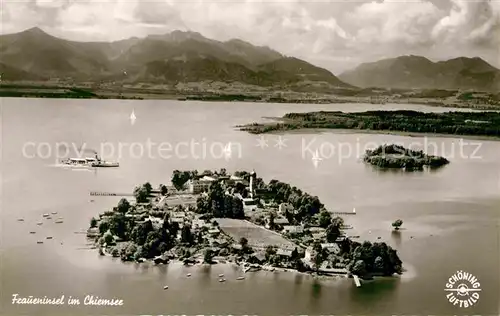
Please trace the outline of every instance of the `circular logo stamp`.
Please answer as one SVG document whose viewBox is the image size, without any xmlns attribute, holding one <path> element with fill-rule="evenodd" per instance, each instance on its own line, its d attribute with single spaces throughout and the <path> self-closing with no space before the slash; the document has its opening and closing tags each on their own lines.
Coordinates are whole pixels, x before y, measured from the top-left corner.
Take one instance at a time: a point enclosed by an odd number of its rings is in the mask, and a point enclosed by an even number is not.
<svg viewBox="0 0 500 316">
<path fill-rule="evenodd" d="M 477 278 L 473 275 L 469 273 L 460 270 L 450 277 L 447 282 L 444 291 L 449 292 L 446 296 L 449 302 L 454 305 L 458 305 L 459 307 L 466 308 L 473 306 L 479 300 L 480 284 Z"/>
</svg>

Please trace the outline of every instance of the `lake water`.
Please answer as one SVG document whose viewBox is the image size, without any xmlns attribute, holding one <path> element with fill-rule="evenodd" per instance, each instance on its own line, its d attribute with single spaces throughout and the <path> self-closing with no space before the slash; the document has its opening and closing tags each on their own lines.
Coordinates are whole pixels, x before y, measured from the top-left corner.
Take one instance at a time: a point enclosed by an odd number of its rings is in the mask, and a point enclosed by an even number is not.
<svg viewBox="0 0 500 316">
<path fill-rule="evenodd" d="M 319 110 L 361 111 L 379 109 L 395 109 L 403 106 L 350 104 L 332 105 L 298 105 L 245 103 L 210 103 L 158 101 L 12 99 L 1 99 L 2 170 L 0 270 L 1 296 L 0 315 L 42 315 L 233 314 L 283 315 L 316 314 L 432 314 L 439 315 L 462 314 L 498 315 L 500 291 L 500 141 L 471 141 L 460 148 L 458 138 L 425 138 L 353 133 L 298 133 L 279 135 L 265 135 L 268 147 L 258 147 L 258 136 L 235 130 L 234 125 L 257 121 L 291 112 Z M 319 197 L 330 211 L 350 211 L 355 207 L 358 215 L 344 217 L 362 238 L 375 241 L 380 237 L 396 248 L 408 271 L 402 277 L 365 282 L 361 288 L 356 288 L 351 279 L 315 280 L 310 276 L 286 272 L 263 272 L 247 274 L 244 281 L 235 281 L 241 272 L 238 268 L 227 265 L 191 268 L 175 265 L 124 264 L 117 260 L 100 257 L 96 250 L 90 250 L 84 235 L 74 233 L 88 228 L 89 218 L 117 204 L 118 197 L 89 197 L 89 191 L 131 192 L 135 185 L 148 181 L 155 185 L 168 183 L 173 170 L 211 169 L 225 168 L 230 171 L 254 169 L 266 182 L 274 178 L 287 182 Z M 378 172 L 360 162 L 356 154 L 369 145 L 391 142 L 435 146 L 450 158 L 451 164 L 438 171 L 419 173 Z M 54 166 L 56 155 L 67 151 L 56 143 L 64 143 L 100 150 L 109 159 L 120 159 L 120 167 L 94 171 L 65 169 Z M 445 287 L 447 281 L 458 269 L 474 274 L 481 283 L 480 299 L 474 306 L 467 309 L 454 306 L 447 301 Z M 13 293 L 20 296 L 80 298 L 81 306 L 15 305 L 11 303 Z M 85 295 L 123 299 L 124 305 L 120 307 L 84 306 Z M 391 222 L 398 218 L 404 219 L 404 228 L 398 236 L 391 233 Z M 443 111 L 447 109 L 410 105 L 403 108 L 426 111 Z M 222 154 L 220 147 L 230 142 L 232 150 L 231 158 Z M 57 212 L 52 220 L 41 219 L 43 213 Z M 218 283 L 218 273 L 225 273 L 227 282 Z M 319 154 L 316 167 L 311 158 L 317 149 Z M 137 118 L 133 126 L 129 118 L 133 109 Z M 64 217 L 64 224 L 54 224 L 56 217 Z M 276 146 L 281 135 L 284 145 Z M 200 142 L 191 149 L 191 142 Z M 346 155 L 349 147 L 354 154 Z"/>
</svg>

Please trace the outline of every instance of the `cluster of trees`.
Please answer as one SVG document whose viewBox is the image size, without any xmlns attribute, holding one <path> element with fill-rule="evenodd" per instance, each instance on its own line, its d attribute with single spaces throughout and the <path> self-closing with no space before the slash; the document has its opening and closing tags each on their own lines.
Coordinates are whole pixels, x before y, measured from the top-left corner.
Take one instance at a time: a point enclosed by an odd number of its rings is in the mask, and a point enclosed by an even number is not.
<svg viewBox="0 0 500 316">
<path fill-rule="evenodd" d="M 337 111 L 327 111 L 304 113 L 290 113 L 285 115 L 286 122 L 265 124 L 254 123 L 243 126 L 241 130 L 256 134 L 265 133 L 273 131 L 289 130 L 307 128 L 355 129 L 383 130 L 425 133 L 437 133 L 459 135 L 476 135 L 500 137 L 500 112 L 462 112 L 428 113 L 414 111 L 400 110 L 398 111 L 371 111 L 356 113 L 345 113 Z"/>
<path fill-rule="evenodd" d="M 285 215 L 290 223 L 300 223 L 320 212 L 324 207 L 317 196 L 312 196 L 306 193 L 304 193 L 299 189 L 288 184 L 273 179 L 264 187 L 273 195 L 275 203 L 288 203 L 293 206 L 295 211 L 293 213 L 287 211 Z"/>
<path fill-rule="evenodd" d="M 392 227 L 396 230 L 399 230 L 403 223 L 404 222 L 400 219 L 398 219 L 392 223 Z"/>
<path fill-rule="evenodd" d="M 333 263 L 342 263 L 352 273 L 364 278 L 376 275 L 383 276 L 390 276 L 395 273 L 399 274 L 402 273 L 402 262 L 398 256 L 396 250 L 384 243 L 372 243 L 366 240 L 363 244 L 347 239 L 338 244 L 341 252 L 335 255 L 330 255 L 326 250 L 322 248 L 319 242 L 314 243 L 311 258 L 314 270 L 318 270 L 322 264 L 327 260 Z"/>
<path fill-rule="evenodd" d="M 350 242 L 353 244 L 349 247 L 353 250 L 348 254 L 351 260 L 348 266 L 349 271 L 360 276 L 378 275 L 389 276 L 393 275 L 395 273 L 402 274 L 402 262 L 398 256 L 397 251 L 383 242 L 381 243 L 373 243 L 366 241 L 362 244 L 355 242 Z"/>
<path fill-rule="evenodd" d="M 205 170 L 200 174 L 197 170 L 185 171 L 174 170 L 172 174 L 171 181 L 173 185 L 176 189 L 180 191 L 184 190 L 186 184 L 189 180 L 193 180 L 198 179 L 204 176 L 226 176 L 228 171 L 224 168 L 217 171 Z"/>
<path fill-rule="evenodd" d="M 171 181 L 173 185 L 176 189 L 180 191 L 183 190 L 185 185 L 189 180 L 194 179 L 198 176 L 198 172 L 197 170 L 191 171 L 184 171 L 174 170 L 171 179 Z"/>
<path fill-rule="evenodd" d="M 423 170 L 424 165 L 433 168 L 438 168 L 450 163 L 447 159 L 443 157 L 427 155 L 422 151 L 416 151 L 405 148 L 403 146 L 391 144 L 392 145 L 382 145 L 373 150 L 367 150 L 363 159 L 367 163 L 382 168 L 393 168 L 404 169 L 408 171 Z"/>
<path fill-rule="evenodd" d="M 277 246 L 268 245 L 265 249 L 265 261 L 270 264 L 274 266 L 282 266 L 285 264 L 301 272 L 306 271 L 306 267 L 303 263 L 301 255 L 296 248 L 292 251 L 291 256 L 287 258 L 277 255 Z"/>
<path fill-rule="evenodd" d="M 210 185 L 207 196 L 200 196 L 197 200 L 196 212 L 200 214 L 210 214 L 214 217 L 219 217 L 241 219 L 245 217 L 242 199 L 235 196 L 225 194 L 224 189 L 219 181 L 215 181 Z"/>
<path fill-rule="evenodd" d="M 135 188 L 133 193 L 135 198 L 138 203 L 145 203 L 149 201 L 149 198 L 152 192 L 152 188 L 151 184 L 148 182 L 144 184 Z"/>
<path fill-rule="evenodd" d="M 113 212 L 107 212 L 97 226 L 97 219 L 91 218 L 90 227 L 98 227 L 101 238 L 99 240 L 100 244 L 114 245 L 116 236 L 122 241 L 130 241 L 129 245 L 120 249 L 116 248 L 113 251 L 113 255 L 121 256 L 123 260 L 131 260 L 141 258 L 151 258 L 161 254 L 173 248 L 177 243 L 176 238 L 179 231 L 181 231 L 181 237 L 180 242 L 189 245 L 193 244 L 198 236 L 191 228 L 188 224 L 184 225 L 181 230 L 177 222 L 172 222 L 168 214 L 163 214 L 163 224 L 159 227 L 155 227 L 145 214 L 142 222 L 132 218 L 127 217 L 126 214 L 134 208 L 126 199 L 121 199 L 116 207 L 113 208 Z M 144 185 L 140 187 L 148 190 L 148 185 Z"/>
</svg>

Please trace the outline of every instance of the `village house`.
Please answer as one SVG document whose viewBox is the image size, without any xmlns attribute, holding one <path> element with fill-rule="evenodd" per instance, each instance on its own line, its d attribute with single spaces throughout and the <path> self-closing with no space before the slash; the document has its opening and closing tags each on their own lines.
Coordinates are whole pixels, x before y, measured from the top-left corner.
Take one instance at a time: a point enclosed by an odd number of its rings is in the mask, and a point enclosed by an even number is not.
<svg viewBox="0 0 500 316">
<path fill-rule="evenodd" d="M 294 209 L 292 205 L 288 203 L 281 203 L 278 208 L 278 210 L 279 214 L 283 215 L 286 214 L 287 211 L 293 213 Z"/>
<path fill-rule="evenodd" d="M 285 226 L 289 225 L 289 220 L 283 217 L 274 218 L 274 220 L 273 221 L 275 225 L 281 226 Z M 270 229 L 270 216 L 267 216 L 265 220 L 265 227 L 269 229 Z"/>
<path fill-rule="evenodd" d="M 304 261 L 307 262 L 307 263 L 312 261 L 313 248 L 311 247 L 307 247 L 309 248 L 306 248 L 305 252 Z"/>
<path fill-rule="evenodd" d="M 322 239 L 326 237 L 325 233 L 313 233 L 312 236 L 315 241 L 319 241 L 324 240 Z"/>
<path fill-rule="evenodd" d="M 320 233 L 324 234 L 326 233 L 326 229 L 321 227 L 309 227 L 308 230 L 311 234 Z"/>
<path fill-rule="evenodd" d="M 208 190 L 210 186 L 216 179 L 212 177 L 208 176 L 204 176 L 203 178 L 199 179 L 196 180 L 192 179 L 187 182 L 188 192 L 192 194 L 199 194 Z"/>
<path fill-rule="evenodd" d="M 232 249 L 239 251 L 243 249 L 242 245 L 240 244 L 232 244 Z"/>
<path fill-rule="evenodd" d="M 283 231 L 284 233 L 295 234 L 299 234 L 304 232 L 304 230 L 302 226 L 294 225 L 287 225 L 283 226 Z"/>
<path fill-rule="evenodd" d="M 278 225 L 283 226 L 288 225 L 290 224 L 288 220 L 289 219 L 287 219 L 283 217 L 279 217 L 281 218 L 276 218 L 274 221 L 275 224 Z"/>
<path fill-rule="evenodd" d="M 338 254 L 340 251 L 340 250 L 339 246 L 335 243 L 322 243 L 321 246 L 322 249 L 324 249 L 330 253 Z"/>
<path fill-rule="evenodd" d="M 208 233 L 213 236 L 215 236 L 219 235 L 220 231 L 218 228 L 213 228 L 209 230 Z"/>
<path fill-rule="evenodd" d="M 211 226 L 211 224 L 210 223 L 206 223 L 206 221 L 201 219 L 194 219 L 192 223 L 193 224 L 192 226 L 197 228 L 201 228 L 205 227 L 210 228 Z"/>
<path fill-rule="evenodd" d="M 252 210 L 252 211 L 256 209 L 257 207 L 257 201 L 251 198 L 244 198 L 242 199 L 243 203 L 244 211 L 248 211 Z"/>
<path fill-rule="evenodd" d="M 266 259 L 265 254 L 266 253 L 259 251 L 261 252 L 256 252 L 252 254 L 248 260 L 249 263 L 253 263 L 260 264 L 264 263 Z"/>
<path fill-rule="evenodd" d="M 151 224 L 152 222 L 154 228 L 157 229 L 163 226 L 164 220 L 156 217 L 149 216 L 147 220 L 151 221 Z"/>
<path fill-rule="evenodd" d="M 278 249 L 276 254 L 281 257 L 283 258 L 290 259 L 292 256 L 292 250 L 284 249 Z"/>
</svg>

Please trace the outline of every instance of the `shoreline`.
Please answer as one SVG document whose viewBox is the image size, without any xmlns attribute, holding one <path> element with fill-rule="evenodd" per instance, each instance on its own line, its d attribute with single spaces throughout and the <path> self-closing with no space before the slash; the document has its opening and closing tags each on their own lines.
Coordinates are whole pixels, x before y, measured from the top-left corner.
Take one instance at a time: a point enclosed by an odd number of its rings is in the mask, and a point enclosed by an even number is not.
<svg viewBox="0 0 500 316">
<path fill-rule="evenodd" d="M 460 135 L 449 134 L 431 133 L 406 132 L 402 132 L 386 130 L 372 130 L 350 129 L 339 129 L 317 128 L 299 128 L 301 129 L 285 130 L 281 131 L 277 130 L 268 132 L 260 133 L 261 134 L 279 135 L 292 134 L 303 134 L 307 135 L 312 134 L 324 134 L 328 133 L 333 134 L 347 134 L 380 135 L 387 135 L 417 138 L 424 138 L 428 137 L 435 138 L 452 138 L 472 140 L 495 141 L 500 141 L 500 137 L 488 136 Z M 239 127 L 234 127 L 240 131 L 242 131 Z"/>
<path fill-rule="evenodd" d="M 109 97 L 105 96 L 87 97 L 73 96 L 75 97 L 48 97 L 36 95 L 32 96 L 0 95 L 0 98 L 14 98 L 37 99 L 60 99 L 69 100 L 74 99 L 97 100 L 128 100 L 145 101 L 149 100 L 168 101 L 190 102 L 190 101 L 210 103 L 222 102 L 227 103 L 232 103 L 236 102 L 249 103 L 276 104 L 293 104 L 316 105 L 358 104 L 384 105 L 384 104 L 407 105 L 418 105 L 438 108 L 461 109 L 468 109 L 478 111 L 487 111 L 500 112 L 500 106 L 492 105 L 486 105 L 474 106 L 443 103 L 439 104 L 416 100 L 401 102 L 395 100 L 385 103 L 373 103 L 368 100 L 342 99 L 342 98 L 335 100 L 310 100 L 306 99 L 294 100 L 286 100 L 278 102 L 274 100 L 267 100 L 263 99 L 257 100 L 249 100 L 245 99 L 241 100 L 216 99 L 205 99 L 201 98 L 187 99 L 180 97 L 182 95 L 166 95 L 162 96 L 152 95 L 134 95 L 123 97 L 117 96 Z"/>
<path fill-rule="evenodd" d="M 88 99 L 131 100 L 166 100 L 189 101 L 266 103 L 279 104 L 344 104 L 348 103 L 357 104 L 389 104 L 406 105 L 410 104 L 444 108 L 465 109 L 484 111 L 500 111 L 500 102 L 489 103 L 481 102 L 477 99 L 466 101 L 456 98 L 445 99 L 438 97 L 405 97 L 382 94 L 373 94 L 360 96 L 353 94 L 317 93 L 313 91 L 307 92 L 296 92 L 285 87 L 276 87 L 271 90 L 263 91 L 242 90 L 228 91 L 212 89 L 198 91 L 167 89 L 153 89 L 133 87 L 109 87 L 104 89 L 78 85 L 72 86 L 32 82 L 28 83 L 6 82 L 0 85 L 0 98 L 6 97 L 52 99 Z"/>
<path fill-rule="evenodd" d="M 173 259 L 166 263 L 155 263 L 153 259 L 145 259 L 141 261 L 134 260 L 128 261 L 123 261 L 118 257 L 114 257 L 107 251 L 105 251 L 103 257 L 107 257 L 118 260 L 122 263 L 141 264 L 149 264 L 155 266 L 167 266 L 171 265 L 180 267 L 191 268 L 200 268 L 210 266 L 235 267 L 241 268 L 240 274 L 244 277 L 246 274 L 262 272 L 285 272 L 299 275 L 310 276 L 316 279 L 325 279 L 329 280 L 336 279 L 352 279 L 352 277 L 347 274 L 338 274 L 332 273 L 328 274 L 324 273 L 320 273 L 312 271 L 302 272 L 295 269 L 279 267 L 275 266 L 263 265 L 258 264 L 259 268 L 255 267 L 245 272 L 244 269 L 246 262 L 242 263 L 237 263 L 229 260 L 223 260 L 224 262 L 205 263 L 201 262 L 193 264 L 184 264 L 183 260 Z M 363 281 L 370 281 L 376 278 L 394 278 L 398 276 L 375 276 L 370 279 L 363 279 Z M 251 267 L 257 264 L 249 264 Z M 403 270 L 405 273 L 407 270 Z"/>
</svg>

